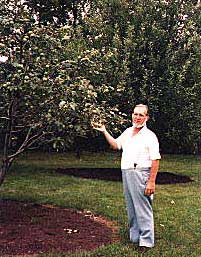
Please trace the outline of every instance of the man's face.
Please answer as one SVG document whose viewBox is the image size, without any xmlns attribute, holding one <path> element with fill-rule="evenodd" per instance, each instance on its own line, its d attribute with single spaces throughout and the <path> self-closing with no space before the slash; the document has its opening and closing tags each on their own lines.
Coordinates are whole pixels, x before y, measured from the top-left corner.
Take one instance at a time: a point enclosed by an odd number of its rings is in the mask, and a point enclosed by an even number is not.
<svg viewBox="0 0 201 257">
<path fill-rule="evenodd" d="M 133 121 L 133 124 L 134 122 L 136 126 L 144 125 L 145 123 L 148 119 L 147 113 L 147 109 L 144 107 L 135 107 L 132 117 Z"/>
</svg>

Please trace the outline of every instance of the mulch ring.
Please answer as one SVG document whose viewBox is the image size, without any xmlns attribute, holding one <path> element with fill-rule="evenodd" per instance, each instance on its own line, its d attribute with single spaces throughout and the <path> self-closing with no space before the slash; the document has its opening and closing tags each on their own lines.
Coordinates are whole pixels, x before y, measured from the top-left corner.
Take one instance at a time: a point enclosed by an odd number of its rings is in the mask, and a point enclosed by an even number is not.
<svg viewBox="0 0 201 257">
<path fill-rule="evenodd" d="M 84 178 L 91 179 L 95 179 L 115 181 L 120 181 L 122 180 L 122 176 L 121 169 L 115 168 L 68 168 L 62 169 L 64 168 L 57 168 L 56 172 L 67 175 Z M 186 183 L 193 182 L 193 181 L 190 177 L 172 173 L 170 172 L 158 172 L 156 180 L 156 184 L 169 184 Z"/>
<path fill-rule="evenodd" d="M 118 241 L 118 231 L 116 226 L 111 222 L 101 217 L 94 216 L 90 211 L 80 212 L 68 209 L 47 205 L 43 205 L 31 203 L 8 200 L 0 200 L 0 256 L 5 255 L 21 255 L 28 254 L 51 253 L 62 253 L 80 251 L 90 251 L 102 246 Z"/>
</svg>

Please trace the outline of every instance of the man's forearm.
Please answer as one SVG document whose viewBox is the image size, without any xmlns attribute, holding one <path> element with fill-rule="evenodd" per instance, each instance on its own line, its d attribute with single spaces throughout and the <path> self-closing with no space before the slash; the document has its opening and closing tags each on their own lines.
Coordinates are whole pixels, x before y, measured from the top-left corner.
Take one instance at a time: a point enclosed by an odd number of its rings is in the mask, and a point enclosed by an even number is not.
<svg viewBox="0 0 201 257">
<path fill-rule="evenodd" d="M 104 131 L 103 132 L 103 133 L 107 141 L 112 148 L 116 150 L 118 149 L 118 146 L 116 140 L 111 136 L 107 130 L 106 130 Z"/>
<path fill-rule="evenodd" d="M 153 160 L 152 163 L 150 174 L 150 176 L 147 182 L 147 184 L 145 190 L 145 195 L 148 196 L 149 196 L 155 192 L 155 183 L 157 174 L 159 167 L 159 160 Z"/>
<path fill-rule="evenodd" d="M 151 182 L 155 182 L 157 174 L 159 167 L 159 160 L 153 160 L 152 162 L 152 166 L 151 167 L 149 181 Z"/>
</svg>

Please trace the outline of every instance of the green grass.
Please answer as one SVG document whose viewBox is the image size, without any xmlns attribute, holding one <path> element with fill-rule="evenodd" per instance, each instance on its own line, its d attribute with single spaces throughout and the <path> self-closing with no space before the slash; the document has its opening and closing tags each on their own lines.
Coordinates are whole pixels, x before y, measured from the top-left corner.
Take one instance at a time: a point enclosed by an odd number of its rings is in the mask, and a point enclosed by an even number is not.
<svg viewBox="0 0 201 257">
<path fill-rule="evenodd" d="M 55 173 L 55 168 L 74 167 L 120 167 L 120 154 L 115 152 L 109 153 L 83 153 L 81 160 L 77 160 L 74 154 L 70 153 L 62 154 L 54 154 L 32 153 L 24 154 L 13 166 L 0 190 L 1 194 L 1 198 L 23 200 L 40 203 L 49 203 L 60 206 L 77 209 L 85 209 L 104 216 L 111 220 L 116 221 L 120 228 L 120 233 L 121 241 L 118 243 L 99 248 L 94 252 L 88 252 L 73 254 L 41 254 L 36 257 L 127 257 L 142 256 L 133 246 L 128 240 L 127 232 L 127 216 L 121 182 L 116 182 L 76 178 Z M 154 205 L 156 240 L 156 246 L 143 256 L 157 257 L 162 256 L 167 257 L 188 256 L 197 257 L 201 256 L 201 246 L 200 242 L 201 234 L 201 193 L 200 182 L 201 158 L 197 156 L 189 156 L 165 155 L 161 161 L 160 172 L 167 171 L 190 176 L 195 180 L 194 183 L 169 185 L 157 185 L 157 190 L 155 196 Z"/>
</svg>

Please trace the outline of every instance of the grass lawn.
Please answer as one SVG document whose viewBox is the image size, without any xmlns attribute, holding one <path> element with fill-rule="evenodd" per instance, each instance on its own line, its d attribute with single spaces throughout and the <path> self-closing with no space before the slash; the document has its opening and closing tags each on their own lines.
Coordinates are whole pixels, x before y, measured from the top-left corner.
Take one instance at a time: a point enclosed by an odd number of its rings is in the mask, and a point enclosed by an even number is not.
<svg viewBox="0 0 201 257">
<path fill-rule="evenodd" d="M 95 252 L 70 255 L 71 254 L 41 254 L 36 257 L 112 257 L 126 257 L 141 256 L 143 255 L 135 251 L 131 243 L 129 243 L 127 233 L 127 216 L 121 182 L 106 181 L 76 178 L 55 173 L 55 168 L 78 167 L 120 167 L 120 154 L 115 152 L 109 153 L 83 153 L 81 160 L 77 160 L 73 153 L 59 154 L 35 153 L 24 154 L 13 166 L 0 190 L 1 194 L 1 198 L 20 200 L 26 200 L 39 203 L 50 203 L 55 205 L 77 209 L 85 209 L 104 216 L 118 223 L 120 230 L 121 242 L 97 249 Z M 201 256 L 201 177 L 200 173 L 201 167 L 201 157 L 195 156 L 165 155 L 161 161 L 160 172 L 166 171 L 189 176 L 194 179 L 194 183 L 169 185 L 157 185 L 154 203 L 156 246 L 142 256 L 158 257 L 162 256 L 166 257 Z"/>
</svg>

